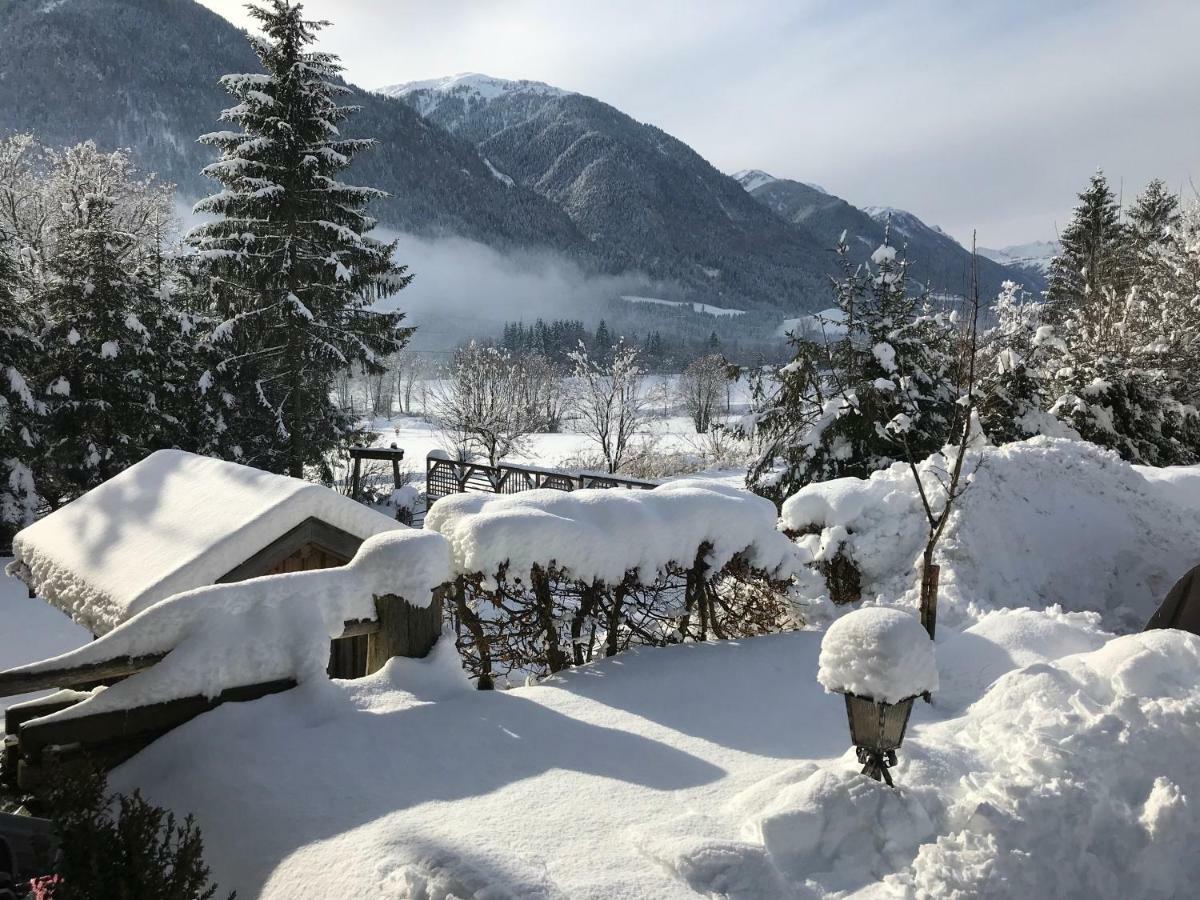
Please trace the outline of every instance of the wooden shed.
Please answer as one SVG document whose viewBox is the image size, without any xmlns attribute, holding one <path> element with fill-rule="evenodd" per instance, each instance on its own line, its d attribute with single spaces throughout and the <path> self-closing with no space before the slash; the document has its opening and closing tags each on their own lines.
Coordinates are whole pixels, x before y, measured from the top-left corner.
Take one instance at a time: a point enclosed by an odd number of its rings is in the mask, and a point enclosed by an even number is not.
<svg viewBox="0 0 1200 900">
<path fill-rule="evenodd" d="M 167 449 L 154 454 L 20 532 L 14 540 L 11 573 L 22 579 L 31 590 L 99 636 L 169 595 L 217 583 L 239 581 L 259 576 L 341 566 L 349 561 L 365 538 L 403 525 L 347 497 L 322 486 L 233 463 Z M 366 670 L 367 636 L 336 639 L 331 645 L 330 676 L 359 678 Z"/>
</svg>

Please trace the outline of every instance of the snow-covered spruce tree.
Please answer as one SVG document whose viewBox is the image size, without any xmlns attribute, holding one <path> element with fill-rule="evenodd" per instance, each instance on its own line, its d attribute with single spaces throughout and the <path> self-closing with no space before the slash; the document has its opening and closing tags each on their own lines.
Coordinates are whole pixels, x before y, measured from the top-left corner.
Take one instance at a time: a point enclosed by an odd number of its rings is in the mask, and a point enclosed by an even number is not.
<svg viewBox="0 0 1200 900">
<path fill-rule="evenodd" d="M 905 445 L 920 459 L 940 448 L 956 415 L 958 368 L 955 315 L 931 312 L 926 297 L 909 295 L 906 285 L 907 262 L 886 242 L 873 253 L 872 266 L 858 267 L 851 261 L 844 235 L 837 250 L 844 275 L 835 284 L 840 321 L 827 321 L 819 333 L 791 337 L 794 358 L 780 369 L 751 378 L 753 435 L 761 450 L 746 476 L 748 487 L 778 503 L 808 483 L 846 476 L 864 477 L 906 456 Z"/>
<path fill-rule="evenodd" d="M 1055 322 L 1071 319 L 1100 317 L 1104 305 L 1123 295 L 1128 285 L 1130 266 L 1128 232 L 1120 219 L 1120 209 L 1103 172 L 1098 170 L 1091 178 L 1088 187 L 1081 193 L 1072 220 L 1060 235 L 1061 252 L 1052 260 L 1046 294 L 1048 319 Z"/>
<path fill-rule="evenodd" d="M 992 308 L 992 317 L 996 324 L 981 336 L 978 367 L 979 383 L 977 410 L 982 430 L 996 444 L 1022 440 L 1041 434 L 1068 437 L 1079 436 L 1047 411 L 1052 402 L 1055 342 L 1051 332 L 1041 330 L 1044 305 L 1027 296 L 1017 284 L 1006 281 Z"/>
<path fill-rule="evenodd" d="M 372 140 L 341 138 L 338 127 L 355 109 L 335 102 L 349 90 L 335 80 L 341 68 L 334 55 L 307 49 L 324 23 L 303 19 L 301 4 L 273 0 L 249 8 L 264 34 L 250 38 L 265 72 L 224 76 L 222 83 L 239 102 L 221 115 L 242 129 L 205 135 L 202 140 L 220 149 L 221 158 L 203 171 L 223 184 L 223 190 L 197 204 L 197 211 L 218 217 L 189 235 L 213 282 L 217 324 L 201 337 L 205 346 L 220 346 L 224 359 L 204 376 L 205 385 L 235 399 L 224 417 L 230 442 L 253 465 L 301 477 L 308 466 L 328 476 L 329 453 L 352 432 L 350 417 L 333 403 L 331 391 L 336 373 L 356 363 L 371 369 L 405 344 L 412 329 L 401 327 L 402 314 L 375 311 L 372 304 L 404 287 L 412 277 L 392 261 L 395 246 L 367 236 L 376 223 L 363 209 L 381 191 L 344 184 L 336 177 Z"/>
<path fill-rule="evenodd" d="M 1116 203 L 1101 174 L 1095 175 L 1063 237 L 1064 252 L 1053 264 L 1044 321 L 1034 340 L 1047 356 L 1052 414 L 1090 441 L 1115 450 L 1128 460 L 1156 465 L 1190 463 L 1200 459 L 1200 419 L 1186 399 L 1191 388 L 1180 375 L 1191 351 L 1178 315 L 1186 313 L 1171 275 L 1177 264 L 1170 204 L 1154 186 L 1137 203 L 1138 216 L 1131 230 L 1118 222 Z"/>
<path fill-rule="evenodd" d="M 1140 252 L 1172 240 L 1172 234 L 1180 222 L 1179 199 L 1169 191 L 1162 179 L 1153 179 L 1139 196 L 1128 212 L 1129 228 L 1135 251 Z"/>
<path fill-rule="evenodd" d="M 174 424 L 158 405 L 162 371 L 156 352 L 156 330 L 160 325 L 160 299 L 142 269 L 128 270 L 130 237 L 114 226 L 114 201 L 103 193 L 81 195 L 56 227 L 54 255 L 49 262 L 49 276 L 42 301 L 46 318 L 42 341 L 41 385 L 46 398 L 45 451 L 38 473 L 38 488 L 52 505 L 67 501 L 143 458 L 151 450 L 174 444 Z"/>
<path fill-rule="evenodd" d="M 33 477 L 33 465 L 37 455 L 44 404 L 34 393 L 31 382 L 41 349 L 36 337 L 38 329 L 31 305 L 19 290 L 13 246 L 4 234 L 0 232 L 0 548 L 8 547 L 15 532 L 32 520 L 38 500 Z"/>
</svg>

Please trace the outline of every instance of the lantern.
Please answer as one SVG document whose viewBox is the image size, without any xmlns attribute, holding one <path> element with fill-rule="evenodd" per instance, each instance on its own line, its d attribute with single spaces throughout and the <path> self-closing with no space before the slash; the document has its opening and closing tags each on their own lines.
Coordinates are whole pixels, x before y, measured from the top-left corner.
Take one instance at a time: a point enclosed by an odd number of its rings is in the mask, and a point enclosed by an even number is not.
<svg viewBox="0 0 1200 900">
<path fill-rule="evenodd" d="M 888 703 L 851 693 L 844 693 L 846 707 L 852 741 L 855 746 L 859 762 L 865 764 L 861 772 L 878 781 L 882 780 L 890 786 L 895 786 L 888 770 L 897 763 L 896 751 L 902 742 L 915 697 L 909 697 L 894 703 Z"/>
</svg>

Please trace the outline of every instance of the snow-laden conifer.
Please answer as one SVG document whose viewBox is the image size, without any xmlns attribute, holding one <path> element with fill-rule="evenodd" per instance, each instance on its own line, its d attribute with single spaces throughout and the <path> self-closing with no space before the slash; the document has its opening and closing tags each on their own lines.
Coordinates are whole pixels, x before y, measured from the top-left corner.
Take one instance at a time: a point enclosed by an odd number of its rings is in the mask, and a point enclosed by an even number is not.
<svg viewBox="0 0 1200 900">
<path fill-rule="evenodd" d="M 10 239 L 0 232 L 0 547 L 8 546 L 13 533 L 32 519 L 38 499 L 32 472 L 32 465 L 37 454 L 44 404 L 35 395 L 31 381 L 41 348 L 36 337 L 36 324 L 31 306 L 19 292 L 13 246 Z"/>
<path fill-rule="evenodd" d="M 761 373 L 752 381 L 754 434 L 762 450 L 747 474 L 751 488 L 780 501 L 808 483 L 846 476 L 864 477 L 906 456 L 905 444 L 919 459 L 938 449 L 956 415 L 956 391 L 955 316 L 931 310 L 928 297 L 909 294 L 906 281 L 907 261 L 886 243 L 875 251 L 870 265 L 859 267 L 851 261 L 844 237 L 837 248 L 844 275 L 836 282 L 838 321 L 824 321 L 814 333 L 792 335 L 793 360 L 772 373 Z"/>
<path fill-rule="evenodd" d="M 114 201 L 103 183 L 95 183 L 91 192 L 74 197 L 55 227 L 55 248 L 42 301 L 46 317 L 40 389 L 47 405 L 45 454 L 41 463 L 40 490 L 54 503 L 65 501 L 115 475 L 151 451 L 174 442 L 173 421 L 159 404 L 166 370 L 160 342 L 161 300 L 143 268 L 133 266 L 135 241 L 114 223 Z"/>
<path fill-rule="evenodd" d="M 326 457 L 353 425 L 330 400 L 335 373 L 357 363 L 370 369 L 404 344 L 411 330 L 400 326 L 402 314 L 375 311 L 372 304 L 405 286 L 411 278 L 393 262 L 394 243 L 384 243 L 368 235 L 376 223 L 363 209 L 382 192 L 341 182 L 339 176 L 357 153 L 370 147 L 373 141 L 342 136 L 339 127 L 355 109 L 335 102 L 349 90 L 337 79 L 341 67 L 333 54 L 307 49 L 324 23 L 305 20 L 300 4 L 275 0 L 249 9 L 264 33 L 250 38 L 264 72 L 227 75 L 221 81 L 238 102 L 221 115 L 237 128 L 205 135 L 201 140 L 219 149 L 221 158 L 203 171 L 224 187 L 197 205 L 196 211 L 217 217 L 194 230 L 190 238 L 211 278 L 217 321 L 202 338 L 223 357 L 205 382 L 236 400 L 224 419 L 245 459 L 259 466 L 300 476 L 308 465 L 325 470 Z"/>
</svg>

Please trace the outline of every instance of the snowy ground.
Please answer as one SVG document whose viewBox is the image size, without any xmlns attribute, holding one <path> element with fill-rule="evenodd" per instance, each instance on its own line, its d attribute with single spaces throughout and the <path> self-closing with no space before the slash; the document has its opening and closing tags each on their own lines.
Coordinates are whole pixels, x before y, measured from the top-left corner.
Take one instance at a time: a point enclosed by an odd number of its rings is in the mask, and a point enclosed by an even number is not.
<svg viewBox="0 0 1200 900">
<path fill-rule="evenodd" d="M 219 708 L 167 735 L 113 774 L 113 785 L 197 816 L 215 878 L 244 897 L 388 898 L 835 897 L 1183 897 L 1200 881 L 1200 771 L 1192 764 L 1200 738 L 1200 639 L 1177 631 L 1117 636 L 1108 630 L 1134 631 L 1159 601 L 1164 585 L 1200 559 L 1200 469 L 1137 469 L 1078 445 L 1040 441 L 991 453 L 947 538 L 943 573 L 947 614 L 935 644 L 940 684 L 931 706 L 917 702 L 892 791 L 856 774 L 842 702 L 816 683 L 821 631 L 633 652 L 526 687 L 483 694 L 469 690 L 446 641 L 429 661 L 397 660 L 371 678 L 348 682 L 314 681 L 285 694 Z M 886 472 L 867 483 L 841 485 L 818 503 L 826 530 L 848 526 L 849 549 L 862 553 L 869 601 L 911 605 L 912 491 Z M 0 583 L 0 665 L 13 665 L 79 644 L 87 637 L 8 578 Z"/>
<path fill-rule="evenodd" d="M 320 683 L 250 704 L 230 704 L 175 731 L 115 773 L 116 787 L 141 787 L 153 800 L 197 813 L 216 878 L 243 896 L 310 897 L 820 897 L 860 891 L 867 895 L 1176 897 L 1200 872 L 1192 847 L 1200 832 L 1186 798 L 1200 795 L 1200 779 L 1189 761 L 1200 732 L 1200 639 L 1174 631 L 1131 636 L 1113 643 L 1088 620 L 1002 610 L 963 633 L 946 633 L 938 646 L 945 689 L 930 708 L 918 703 L 893 792 L 855 773 L 841 699 L 822 692 L 815 679 L 819 632 L 633 653 L 526 688 L 486 693 L 469 692 L 452 671 L 453 659 L 401 663 L 360 682 Z M 1011 671 L 971 708 L 993 678 Z"/>
</svg>

